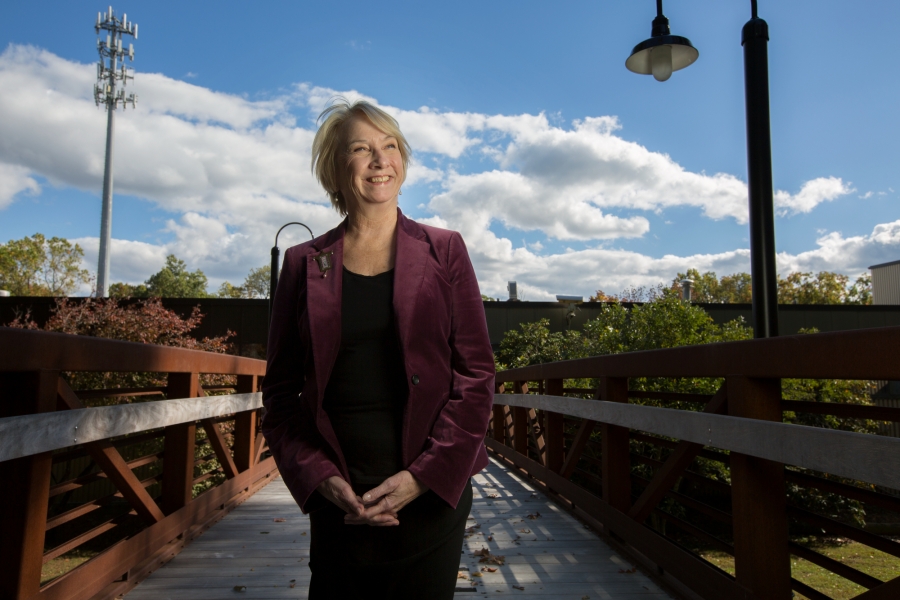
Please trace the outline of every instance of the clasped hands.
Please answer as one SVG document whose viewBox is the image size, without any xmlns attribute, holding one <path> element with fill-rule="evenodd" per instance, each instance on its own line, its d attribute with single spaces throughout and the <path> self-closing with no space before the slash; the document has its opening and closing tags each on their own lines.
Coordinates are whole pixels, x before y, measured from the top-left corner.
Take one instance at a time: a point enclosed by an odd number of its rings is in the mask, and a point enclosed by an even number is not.
<svg viewBox="0 0 900 600">
<path fill-rule="evenodd" d="M 338 475 L 330 477 L 321 483 L 317 489 L 324 496 L 347 513 L 344 518 L 346 524 L 378 526 L 399 526 L 398 512 L 405 506 L 430 489 L 407 470 L 403 470 L 388 478 L 378 486 L 367 492 L 361 497 L 356 495 L 348 482 Z"/>
</svg>

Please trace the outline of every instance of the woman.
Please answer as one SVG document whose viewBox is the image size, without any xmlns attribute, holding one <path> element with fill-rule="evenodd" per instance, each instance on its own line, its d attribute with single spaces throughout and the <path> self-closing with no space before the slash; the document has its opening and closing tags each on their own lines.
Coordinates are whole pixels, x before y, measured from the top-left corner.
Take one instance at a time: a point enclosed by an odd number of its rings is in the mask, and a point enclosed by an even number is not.
<svg viewBox="0 0 900 600">
<path fill-rule="evenodd" d="M 478 284 L 460 234 L 407 220 L 398 209 L 398 196 L 409 165 L 409 147 L 394 119 L 377 107 L 362 101 L 335 103 L 321 114 L 322 123 L 313 143 L 313 170 L 345 222 L 319 238 L 288 249 L 274 302 L 268 346 L 268 364 L 263 390 L 266 413 L 262 428 L 288 489 L 311 521 L 310 598 L 376 597 L 395 598 L 452 598 L 472 492 L 469 478 L 488 463 L 483 441 L 492 404 L 494 366 Z"/>
</svg>

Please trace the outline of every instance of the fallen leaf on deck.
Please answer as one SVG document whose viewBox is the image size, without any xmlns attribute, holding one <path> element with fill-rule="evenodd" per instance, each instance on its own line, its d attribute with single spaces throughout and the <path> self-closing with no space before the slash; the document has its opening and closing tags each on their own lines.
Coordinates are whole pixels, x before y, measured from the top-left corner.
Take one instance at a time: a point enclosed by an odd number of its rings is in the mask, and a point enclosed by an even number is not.
<svg viewBox="0 0 900 600">
<path fill-rule="evenodd" d="M 636 567 L 632 567 L 631 569 L 623 570 L 624 569 L 619 569 L 618 573 L 628 574 L 632 574 L 636 572 Z"/>
<path fill-rule="evenodd" d="M 471 574 L 472 577 L 483 577 L 482 573 L 478 572 L 476 572 Z"/>
<path fill-rule="evenodd" d="M 524 586 L 511 586 L 515 589 L 521 590 L 524 591 Z"/>
<path fill-rule="evenodd" d="M 481 571 L 486 572 L 488 572 L 492 573 L 497 571 L 498 569 L 494 567 L 483 567 L 482 566 Z"/>
<path fill-rule="evenodd" d="M 286 520 L 287 519 L 283 518 L 278 517 L 273 519 L 274 522 L 285 522 Z"/>
<path fill-rule="evenodd" d="M 239 592 L 247 591 L 246 590 L 246 586 L 242 586 L 239 585 L 235 586 L 234 586 L 233 590 Z"/>
<path fill-rule="evenodd" d="M 467 574 L 460 572 L 459 571 L 457 578 L 460 579 L 466 579 L 468 578 Z"/>
<path fill-rule="evenodd" d="M 503 566 L 505 563 L 505 556 L 499 555 L 492 555 L 486 547 L 481 550 L 475 553 L 475 556 L 480 556 L 479 563 L 498 564 L 496 565 Z"/>
<path fill-rule="evenodd" d="M 527 533 L 525 534 L 531 533 L 531 530 L 522 528 L 524 529 L 519 530 L 520 533 Z"/>
<path fill-rule="evenodd" d="M 493 541 L 494 539 L 493 535 L 491 535 L 486 539 L 489 541 Z"/>
<path fill-rule="evenodd" d="M 531 514 L 527 515 L 527 518 L 534 520 L 538 518 L 541 518 L 541 514 L 538 512 L 534 513 L 536 514 Z"/>
<path fill-rule="evenodd" d="M 487 498 L 499 498 L 500 496 L 501 495 L 494 493 L 492 493 L 487 495 Z"/>
</svg>

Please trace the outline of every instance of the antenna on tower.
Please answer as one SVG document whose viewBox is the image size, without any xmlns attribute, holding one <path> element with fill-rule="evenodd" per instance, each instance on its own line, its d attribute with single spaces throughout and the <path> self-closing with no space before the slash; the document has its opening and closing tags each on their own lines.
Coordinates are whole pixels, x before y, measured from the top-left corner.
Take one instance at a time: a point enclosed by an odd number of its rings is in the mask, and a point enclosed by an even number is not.
<svg viewBox="0 0 900 600">
<path fill-rule="evenodd" d="M 108 114 L 105 163 L 101 221 L 101 229 L 96 293 L 98 297 L 108 297 L 109 279 L 112 204 L 113 188 L 113 158 L 114 120 L 115 111 L 121 103 L 124 110 L 129 102 L 135 109 L 137 97 L 133 92 L 126 96 L 124 88 L 129 80 L 133 80 L 134 72 L 125 67 L 125 56 L 134 61 L 134 49 L 133 44 L 123 47 L 122 35 L 129 35 L 137 39 L 137 24 L 128 21 L 125 13 L 118 19 L 110 5 L 107 13 L 98 13 L 95 28 L 98 38 L 97 43 L 99 55 L 97 74 L 98 80 L 94 87 L 94 95 L 96 106 L 105 105 Z M 115 90 L 120 82 L 123 89 Z M 101 30 L 106 32 L 105 39 L 101 34 Z"/>
</svg>

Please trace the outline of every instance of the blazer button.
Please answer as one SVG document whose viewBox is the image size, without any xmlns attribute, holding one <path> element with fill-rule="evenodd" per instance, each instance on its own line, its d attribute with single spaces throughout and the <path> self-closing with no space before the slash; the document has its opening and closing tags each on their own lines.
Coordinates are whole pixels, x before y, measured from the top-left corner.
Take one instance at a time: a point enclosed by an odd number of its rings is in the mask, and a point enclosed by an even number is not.
<svg viewBox="0 0 900 600">
<path fill-rule="evenodd" d="M 418 385 L 419 383 L 419 376 L 414 374 L 411 379 L 413 385 Z"/>
</svg>

